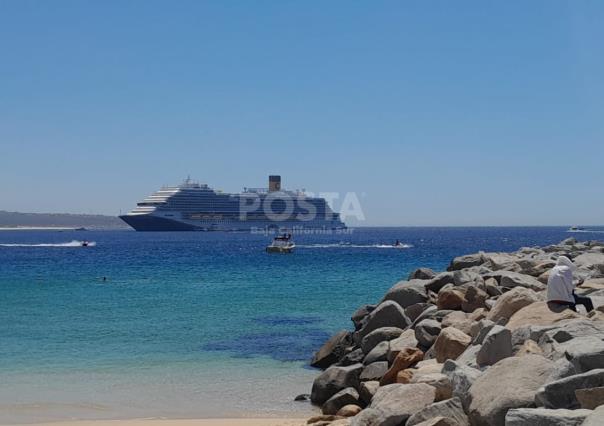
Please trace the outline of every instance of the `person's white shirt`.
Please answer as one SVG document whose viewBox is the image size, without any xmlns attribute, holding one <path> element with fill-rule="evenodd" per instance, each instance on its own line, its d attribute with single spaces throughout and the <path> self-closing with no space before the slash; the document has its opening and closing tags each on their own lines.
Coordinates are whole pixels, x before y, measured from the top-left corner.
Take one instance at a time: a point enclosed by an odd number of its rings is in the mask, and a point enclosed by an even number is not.
<svg viewBox="0 0 604 426">
<path fill-rule="evenodd" d="M 573 271 L 577 268 L 567 256 L 560 256 L 557 260 L 556 266 L 551 271 L 548 279 L 547 294 L 547 301 L 561 301 L 575 303 L 573 292 L 575 288 L 573 281 Z"/>
</svg>

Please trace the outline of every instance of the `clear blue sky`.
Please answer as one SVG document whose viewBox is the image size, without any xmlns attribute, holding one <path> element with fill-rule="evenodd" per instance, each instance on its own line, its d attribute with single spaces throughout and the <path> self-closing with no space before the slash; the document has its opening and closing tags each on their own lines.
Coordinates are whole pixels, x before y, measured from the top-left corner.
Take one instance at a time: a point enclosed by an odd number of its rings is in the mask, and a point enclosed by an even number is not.
<svg viewBox="0 0 604 426">
<path fill-rule="evenodd" d="M 0 210 L 117 213 L 131 209 L 137 201 L 163 184 L 179 182 L 187 175 L 229 192 L 246 186 L 265 186 L 268 173 L 281 173 L 286 187 L 319 191 L 358 192 L 369 225 L 433 225 L 602 224 L 604 213 L 604 2 L 595 1 L 393 1 L 389 2 L 333 1 L 10 1 L 0 0 Z"/>
</svg>

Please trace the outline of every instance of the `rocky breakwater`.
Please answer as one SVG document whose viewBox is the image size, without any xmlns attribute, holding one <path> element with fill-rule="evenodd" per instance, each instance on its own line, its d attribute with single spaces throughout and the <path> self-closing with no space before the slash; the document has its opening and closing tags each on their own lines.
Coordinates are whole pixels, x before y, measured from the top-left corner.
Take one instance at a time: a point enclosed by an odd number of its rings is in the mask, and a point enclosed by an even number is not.
<svg viewBox="0 0 604 426">
<path fill-rule="evenodd" d="M 437 273 L 424 268 L 413 271 L 407 280 L 395 284 L 378 304 L 362 306 L 352 316 L 354 331 L 342 331 L 335 335 L 315 354 L 312 365 L 324 370 L 312 385 L 311 401 L 322 407 L 323 414 L 308 420 L 310 425 L 355 426 L 435 426 L 604 425 L 604 242 L 579 242 L 571 237 L 558 244 L 539 248 L 524 248 L 512 253 L 480 253 L 462 256 L 452 260 L 446 272 Z M 575 276 L 585 281 L 576 292 L 591 297 L 597 310 L 590 312 L 551 308 L 544 300 L 548 274 L 560 254 L 572 258 L 578 267 Z"/>
</svg>

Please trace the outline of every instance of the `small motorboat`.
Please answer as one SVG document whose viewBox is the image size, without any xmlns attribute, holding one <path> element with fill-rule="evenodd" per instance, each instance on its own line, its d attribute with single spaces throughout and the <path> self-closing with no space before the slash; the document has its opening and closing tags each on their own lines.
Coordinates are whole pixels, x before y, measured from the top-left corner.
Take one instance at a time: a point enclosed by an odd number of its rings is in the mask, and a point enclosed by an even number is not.
<svg viewBox="0 0 604 426">
<path fill-rule="evenodd" d="M 91 244 L 87 241 L 85 240 L 81 242 L 81 246 L 83 247 L 87 247 Z"/>
<path fill-rule="evenodd" d="M 295 244 L 291 237 L 291 234 L 283 234 L 274 238 L 272 243 L 265 248 L 268 253 L 292 253 L 295 247 Z"/>
<path fill-rule="evenodd" d="M 583 227 L 577 226 L 571 226 L 568 231 L 571 232 L 584 231 L 585 229 Z"/>
</svg>

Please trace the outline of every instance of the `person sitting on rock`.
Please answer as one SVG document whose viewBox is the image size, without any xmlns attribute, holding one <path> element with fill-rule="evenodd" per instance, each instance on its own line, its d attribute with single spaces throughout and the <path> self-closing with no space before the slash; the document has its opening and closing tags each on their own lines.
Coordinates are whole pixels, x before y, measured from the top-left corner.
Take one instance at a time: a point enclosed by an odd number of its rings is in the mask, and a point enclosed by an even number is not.
<svg viewBox="0 0 604 426">
<path fill-rule="evenodd" d="M 567 256 L 559 256 L 556 265 L 551 271 L 548 279 L 547 292 L 547 302 L 553 304 L 565 306 L 577 312 L 576 305 L 579 304 L 583 305 L 588 312 L 593 310 L 593 304 L 590 298 L 585 296 L 580 296 L 575 293 L 575 284 L 573 281 L 573 271 L 577 269 L 575 265 Z"/>
</svg>

